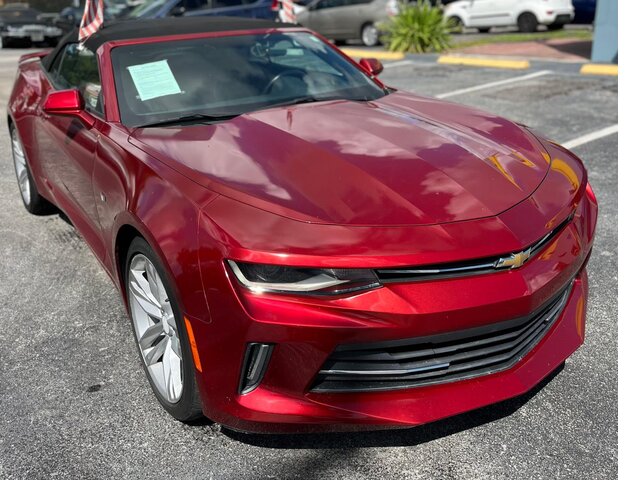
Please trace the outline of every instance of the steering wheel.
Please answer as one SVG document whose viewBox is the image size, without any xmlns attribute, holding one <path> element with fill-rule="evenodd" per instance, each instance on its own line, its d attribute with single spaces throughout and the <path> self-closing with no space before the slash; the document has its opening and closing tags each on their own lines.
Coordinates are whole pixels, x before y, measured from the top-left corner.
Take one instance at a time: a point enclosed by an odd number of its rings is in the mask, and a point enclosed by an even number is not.
<svg viewBox="0 0 640 480">
<path fill-rule="evenodd" d="M 306 74 L 304 71 L 295 69 L 289 69 L 281 72 L 272 78 L 262 91 L 261 94 L 265 94 L 271 91 L 276 82 L 287 76 L 299 77 L 302 80 Z"/>
</svg>

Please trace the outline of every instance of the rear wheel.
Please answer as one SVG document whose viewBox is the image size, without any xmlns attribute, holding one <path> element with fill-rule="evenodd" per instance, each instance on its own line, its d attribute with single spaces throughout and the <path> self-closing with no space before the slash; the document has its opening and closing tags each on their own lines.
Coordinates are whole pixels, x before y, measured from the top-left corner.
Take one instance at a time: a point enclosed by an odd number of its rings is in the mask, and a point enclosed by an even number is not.
<svg viewBox="0 0 640 480">
<path fill-rule="evenodd" d="M 519 31 L 525 33 L 531 33 L 537 31 L 538 21 L 534 14 L 530 12 L 523 12 L 518 18 L 517 23 Z"/>
<path fill-rule="evenodd" d="M 373 24 L 369 23 L 364 25 L 361 30 L 361 40 L 364 45 L 371 47 L 375 46 L 379 44 L 379 30 Z"/>
<path fill-rule="evenodd" d="M 12 153 L 13 161 L 19 188 L 24 205 L 27 211 L 36 215 L 43 215 L 55 212 L 55 207 L 43 197 L 39 194 L 26 158 L 22 143 L 18 135 L 17 130 L 14 125 L 10 125 L 10 130 Z"/>
<path fill-rule="evenodd" d="M 453 16 L 449 18 L 449 27 L 451 32 L 454 33 L 461 33 L 464 27 L 464 25 L 460 17 L 456 16 Z"/>
<path fill-rule="evenodd" d="M 192 421 L 202 417 L 200 398 L 196 382 L 194 363 L 184 322 L 178 306 L 177 299 L 171 288 L 168 278 L 158 257 L 146 241 L 139 237 L 134 239 L 129 248 L 127 256 L 126 282 L 130 315 L 139 353 L 148 379 L 153 391 L 161 405 L 175 418 L 183 422 Z"/>
</svg>

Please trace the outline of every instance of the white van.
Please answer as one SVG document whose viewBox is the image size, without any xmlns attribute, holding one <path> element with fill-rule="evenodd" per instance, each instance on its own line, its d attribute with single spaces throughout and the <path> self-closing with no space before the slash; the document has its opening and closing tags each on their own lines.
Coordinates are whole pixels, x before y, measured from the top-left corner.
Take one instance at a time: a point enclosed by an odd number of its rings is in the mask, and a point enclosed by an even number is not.
<svg viewBox="0 0 640 480">
<path fill-rule="evenodd" d="M 574 8 L 571 0 L 458 0 L 445 5 L 445 17 L 451 19 L 461 27 L 473 27 L 482 32 L 488 32 L 491 27 L 504 26 L 517 26 L 521 32 L 535 32 L 540 24 L 545 25 L 550 29 L 561 29 L 566 23 L 570 23 L 574 16 Z"/>
</svg>

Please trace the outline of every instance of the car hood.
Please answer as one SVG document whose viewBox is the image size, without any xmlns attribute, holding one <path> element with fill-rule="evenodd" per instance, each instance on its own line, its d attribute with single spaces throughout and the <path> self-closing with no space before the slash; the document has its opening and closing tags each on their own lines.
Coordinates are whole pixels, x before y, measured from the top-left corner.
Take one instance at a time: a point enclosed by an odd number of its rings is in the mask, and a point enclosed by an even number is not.
<svg viewBox="0 0 640 480">
<path fill-rule="evenodd" d="M 218 193 L 271 212 L 301 221 L 345 225 L 424 225 L 467 220 L 497 215 L 530 196 L 542 181 L 549 169 L 549 156 L 534 136 L 523 128 L 502 118 L 456 104 L 395 92 L 374 102 L 333 101 L 269 109 L 243 115 L 225 123 L 169 128 L 145 128 L 135 130 L 130 138 L 131 143 Z"/>
</svg>

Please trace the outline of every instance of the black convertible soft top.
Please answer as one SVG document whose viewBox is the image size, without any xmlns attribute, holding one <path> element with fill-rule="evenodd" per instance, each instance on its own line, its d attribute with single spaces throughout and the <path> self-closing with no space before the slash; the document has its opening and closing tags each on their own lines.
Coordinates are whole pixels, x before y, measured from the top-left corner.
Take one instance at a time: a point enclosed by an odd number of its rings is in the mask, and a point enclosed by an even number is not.
<svg viewBox="0 0 640 480">
<path fill-rule="evenodd" d="M 231 17 L 223 17 L 201 16 L 199 17 L 175 17 L 155 19 L 147 19 L 125 20 L 105 23 L 103 27 L 85 41 L 84 46 L 94 52 L 103 44 L 110 41 L 185 34 L 274 28 L 291 27 L 295 25 L 265 20 Z M 69 43 L 77 42 L 78 36 L 78 29 L 76 28 L 63 37 L 51 53 L 42 59 L 43 66 L 48 69 L 56 55 Z"/>
</svg>

